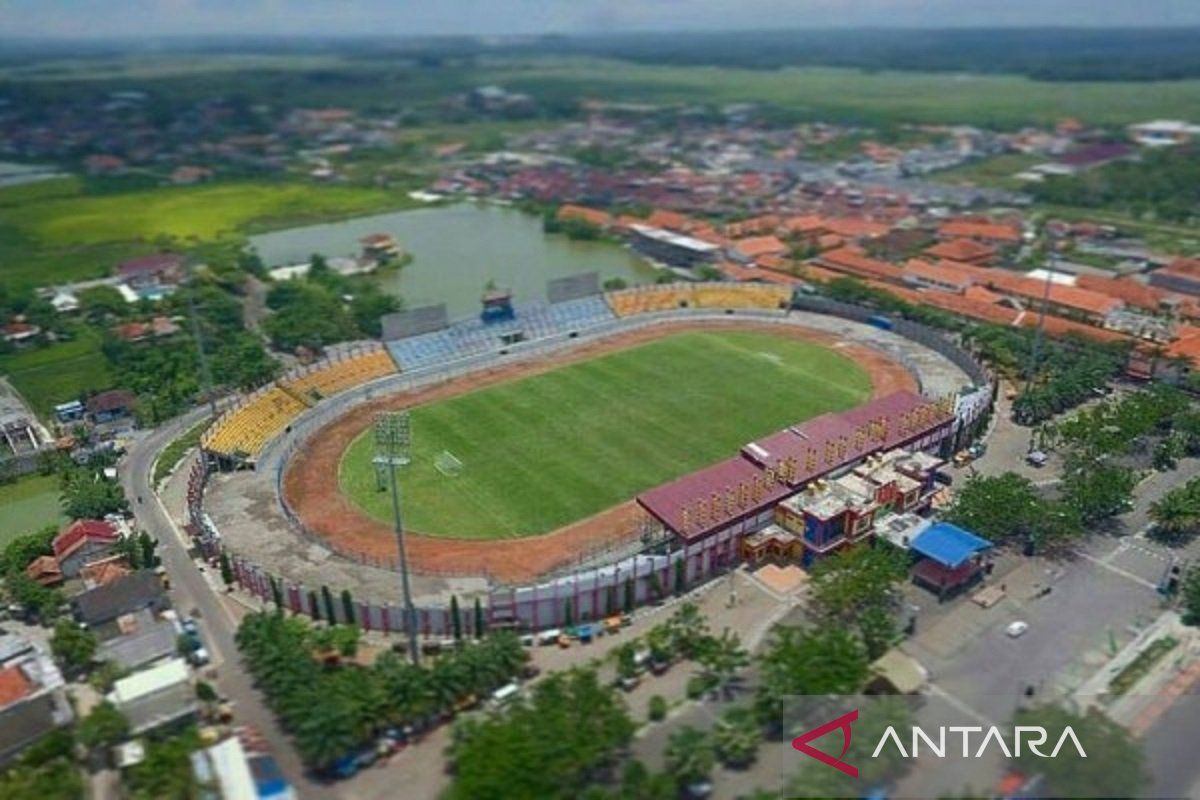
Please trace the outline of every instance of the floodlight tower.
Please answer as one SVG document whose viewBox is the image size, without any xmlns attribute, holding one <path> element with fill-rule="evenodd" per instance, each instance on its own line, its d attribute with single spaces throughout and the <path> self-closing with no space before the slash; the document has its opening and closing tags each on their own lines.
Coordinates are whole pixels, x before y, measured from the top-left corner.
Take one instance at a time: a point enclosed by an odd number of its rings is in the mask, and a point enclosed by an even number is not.
<svg viewBox="0 0 1200 800">
<path fill-rule="evenodd" d="M 408 568 L 405 535 L 402 520 L 400 494 L 396 474 L 396 468 L 410 463 L 411 424 L 408 411 L 381 413 L 374 424 L 374 436 L 376 451 L 374 461 L 377 470 L 386 470 L 389 477 L 394 525 L 398 548 L 406 631 L 408 638 L 410 657 L 414 665 L 419 664 L 419 651 L 417 639 L 417 617 L 412 598 Z"/>
</svg>

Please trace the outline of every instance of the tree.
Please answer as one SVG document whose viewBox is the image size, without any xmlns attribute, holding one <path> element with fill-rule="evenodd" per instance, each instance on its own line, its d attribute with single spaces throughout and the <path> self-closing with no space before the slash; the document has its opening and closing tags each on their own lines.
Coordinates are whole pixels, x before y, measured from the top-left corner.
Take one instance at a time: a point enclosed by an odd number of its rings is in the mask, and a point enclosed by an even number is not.
<svg viewBox="0 0 1200 800">
<path fill-rule="evenodd" d="M 97 641 L 95 635 L 80 626 L 71 619 L 63 618 L 56 623 L 50 644 L 52 652 L 67 671 L 74 674 L 84 671 L 89 667 L 97 649 Z"/>
<path fill-rule="evenodd" d="M 695 603 L 687 602 L 679 606 L 666 623 L 673 642 L 673 649 L 686 658 L 696 658 L 710 638 L 707 621 Z"/>
<path fill-rule="evenodd" d="M 137 538 L 140 560 L 139 567 L 145 569 L 157 567 L 160 563 L 160 559 L 157 553 L 158 544 L 157 540 L 145 531 L 141 531 Z"/>
<path fill-rule="evenodd" d="M 283 613 L 283 597 L 281 588 L 278 580 L 273 576 L 269 576 L 269 583 L 273 601 L 276 607 L 277 612 Z"/>
<path fill-rule="evenodd" d="M 1087 756 L 1082 759 L 1069 740 L 1054 758 L 1040 758 L 1025 749 L 1016 761 L 1017 767 L 1029 774 L 1042 773 L 1052 795 L 1062 797 L 1134 797 L 1146 786 L 1149 779 L 1143 752 L 1137 742 L 1126 730 L 1099 711 L 1092 709 L 1082 716 L 1056 706 L 1044 706 L 1018 712 L 1013 724 L 1044 727 L 1048 733 L 1047 746 L 1058 741 L 1066 727 L 1070 726 Z"/>
<path fill-rule="evenodd" d="M 480 597 L 477 595 L 474 599 L 474 634 L 476 639 L 482 638 L 486 633 L 486 620 Z"/>
<path fill-rule="evenodd" d="M 219 557 L 219 563 L 220 573 L 223 581 L 227 587 L 232 587 L 235 579 L 234 574 L 228 554 L 222 550 Z"/>
<path fill-rule="evenodd" d="M 648 719 L 652 722 L 658 722 L 664 720 L 669 709 L 667 700 L 661 695 L 655 694 L 648 700 Z"/>
<path fill-rule="evenodd" d="M 1071 454 L 1067 459 L 1061 486 L 1061 494 L 1065 503 L 1076 511 L 1084 523 L 1092 524 L 1126 511 L 1131 507 L 1133 490 L 1139 480 L 1133 470 L 1113 463 L 1104 457 L 1093 459 Z"/>
<path fill-rule="evenodd" d="M 627 613 L 632 612 L 636 606 L 636 588 L 633 576 L 631 576 L 626 578 L 624 585 L 624 597 L 623 610 Z"/>
<path fill-rule="evenodd" d="M 745 707 L 735 707 L 727 710 L 713 728 L 712 739 L 717 758 L 727 767 L 744 768 L 754 761 L 761 738 L 760 727 L 752 709 Z"/>
<path fill-rule="evenodd" d="M 686 563 L 681 559 L 675 563 L 674 570 L 674 590 L 675 594 L 680 595 L 686 592 L 687 587 L 686 572 Z"/>
<path fill-rule="evenodd" d="M 456 595 L 452 595 L 450 603 L 450 612 L 453 638 L 456 643 L 461 644 L 463 637 L 463 631 L 462 620 L 458 601 Z"/>
<path fill-rule="evenodd" d="M 807 629 L 790 626 L 777 626 L 770 642 L 759 660 L 759 682 L 755 697 L 755 709 L 761 723 L 778 735 L 783 729 L 783 705 L 786 697 L 798 695 L 853 694 L 861 688 L 869 674 L 867 654 L 859 639 L 842 627 L 824 626 Z"/>
<path fill-rule="evenodd" d="M 750 655 L 742 646 L 738 635 L 725 628 L 720 637 L 709 637 L 696 655 L 696 659 L 701 667 L 700 673 L 706 685 L 723 696 L 731 694 L 740 672 L 750 664 Z"/>
<path fill-rule="evenodd" d="M 866 609 L 886 607 L 890 604 L 895 587 L 907 577 L 908 567 L 906 553 L 885 543 L 880 543 L 874 546 L 860 545 L 845 549 L 819 562 L 811 572 L 810 587 L 814 603 L 820 613 L 837 619 L 851 619 Z"/>
<path fill-rule="evenodd" d="M 947 520 L 996 543 L 1016 541 L 1037 547 L 1060 544 L 1082 534 L 1082 523 L 1074 506 L 1043 500 L 1031 480 L 1008 471 L 1000 476 L 971 476 L 958 491 L 954 504 L 947 514 Z"/>
<path fill-rule="evenodd" d="M 321 618 L 320 608 L 316 592 L 311 589 L 308 593 L 308 608 L 310 609 L 311 615 L 314 621 L 319 621 Z"/>
<path fill-rule="evenodd" d="M 605 291 L 618 291 L 627 288 L 628 284 L 626 280 L 620 277 L 612 277 L 603 281 L 602 286 Z"/>
<path fill-rule="evenodd" d="M 1170 540 L 1177 540 L 1194 536 L 1200 532 L 1200 478 L 1193 478 L 1184 485 L 1169 492 L 1151 505 L 1149 514 L 1156 527 L 1156 534 Z"/>
<path fill-rule="evenodd" d="M 547 798 L 572 798 L 581 794 L 587 786 L 610 774 L 617 762 L 617 754 L 631 739 L 635 728 L 615 691 L 600 684 L 594 671 L 577 669 L 553 674 L 533 685 L 528 699 L 513 703 L 506 714 L 485 717 L 458 730 L 449 752 L 455 778 L 445 795 L 450 800 L 509 797 Z"/>
<path fill-rule="evenodd" d="M 706 734 L 690 726 L 681 726 L 670 735 L 665 754 L 665 760 L 668 772 L 674 776 L 677 786 L 683 788 L 707 779 L 715 766 L 715 754 L 712 742 Z"/>
<path fill-rule="evenodd" d="M 123 741 L 129 733 L 129 723 L 126 717 L 107 700 L 103 700 L 81 721 L 77 729 L 78 741 L 90 750 L 94 751 L 98 749 L 111 747 Z"/>
<path fill-rule="evenodd" d="M 563 623 L 565 627 L 572 627 L 574 623 L 573 603 L 571 598 L 567 598 L 564 602 L 563 617 Z"/>
<path fill-rule="evenodd" d="M 346 623 L 352 626 L 357 624 L 357 616 L 355 604 L 349 589 L 343 589 L 341 593 L 341 600 Z"/>
<path fill-rule="evenodd" d="M 1200 566 L 1193 566 L 1186 572 L 1180 587 L 1180 595 L 1183 612 L 1182 619 L 1185 624 L 1200 627 Z"/>
</svg>

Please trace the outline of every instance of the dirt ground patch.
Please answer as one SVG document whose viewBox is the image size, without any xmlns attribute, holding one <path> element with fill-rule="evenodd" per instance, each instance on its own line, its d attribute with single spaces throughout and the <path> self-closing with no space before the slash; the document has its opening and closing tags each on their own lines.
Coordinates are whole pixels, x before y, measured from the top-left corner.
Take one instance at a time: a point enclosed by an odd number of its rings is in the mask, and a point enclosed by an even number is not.
<svg viewBox="0 0 1200 800">
<path fill-rule="evenodd" d="M 917 380 L 903 366 L 867 346 L 847 343 L 829 334 L 797 326 L 728 322 L 684 322 L 620 334 L 562 353 L 529 362 L 503 365 L 412 391 L 401 392 L 354 408 L 314 433 L 287 467 L 283 490 L 286 501 L 309 529 L 325 537 L 336 552 L 358 554 L 376 562 L 395 560 L 395 539 L 390 527 L 361 512 L 339 489 L 338 468 L 342 453 L 381 411 L 409 408 L 540 373 L 686 330 L 756 330 L 826 345 L 854 360 L 870 375 L 874 398 L 904 389 L 917 391 Z M 622 544 L 638 534 L 639 510 L 631 500 L 547 534 L 516 539 L 479 541 L 427 536 L 412 531 L 406 540 L 412 570 L 433 575 L 484 575 L 501 582 L 527 581 L 580 560 L 583 555 Z"/>
</svg>

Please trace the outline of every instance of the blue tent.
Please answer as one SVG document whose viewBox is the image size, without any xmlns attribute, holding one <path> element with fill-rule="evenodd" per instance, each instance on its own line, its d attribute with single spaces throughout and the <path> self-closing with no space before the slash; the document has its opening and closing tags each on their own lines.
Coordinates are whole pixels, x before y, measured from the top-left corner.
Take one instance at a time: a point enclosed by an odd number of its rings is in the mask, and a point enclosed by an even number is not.
<svg viewBox="0 0 1200 800">
<path fill-rule="evenodd" d="M 932 525 L 913 539 L 910 546 L 913 551 L 932 560 L 949 569 L 956 569 L 976 554 L 993 548 L 989 541 L 947 522 L 939 522 Z"/>
</svg>

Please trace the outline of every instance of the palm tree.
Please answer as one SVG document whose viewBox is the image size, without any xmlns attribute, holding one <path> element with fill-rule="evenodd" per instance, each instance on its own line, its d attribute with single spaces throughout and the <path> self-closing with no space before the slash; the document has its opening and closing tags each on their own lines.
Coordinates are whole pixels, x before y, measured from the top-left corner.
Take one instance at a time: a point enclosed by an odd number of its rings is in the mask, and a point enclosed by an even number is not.
<svg viewBox="0 0 1200 800">
<path fill-rule="evenodd" d="M 715 757 L 712 744 L 707 734 L 690 726 L 684 726 L 671 733 L 665 755 L 667 769 L 675 778 L 677 786 L 683 788 L 707 779 L 715 765 Z"/>
<path fill-rule="evenodd" d="M 1150 506 L 1150 516 L 1161 533 L 1171 537 L 1180 537 L 1195 534 L 1200 528 L 1200 479 L 1194 479 L 1179 489 L 1169 492 Z"/>
<path fill-rule="evenodd" d="M 646 633 L 645 640 L 650 653 L 652 664 L 661 667 L 668 666 L 675 657 L 674 637 L 670 629 L 665 625 L 657 625 Z"/>
<path fill-rule="evenodd" d="M 695 658 L 702 642 L 709 636 L 709 630 L 707 622 L 696 605 L 689 602 L 681 605 L 668 621 L 667 625 L 674 642 L 675 649 L 686 658 Z"/>
<path fill-rule="evenodd" d="M 750 655 L 741 645 L 739 636 L 725 628 L 720 637 L 706 637 L 695 657 L 700 665 L 700 673 L 706 684 L 724 696 L 729 696 L 739 681 L 739 673 L 750 664 Z"/>
<path fill-rule="evenodd" d="M 726 766 L 736 768 L 744 768 L 754 761 L 762 733 L 752 710 L 748 707 L 735 707 L 727 710 L 713 729 L 712 738 L 717 758 Z"/>
</svg>

